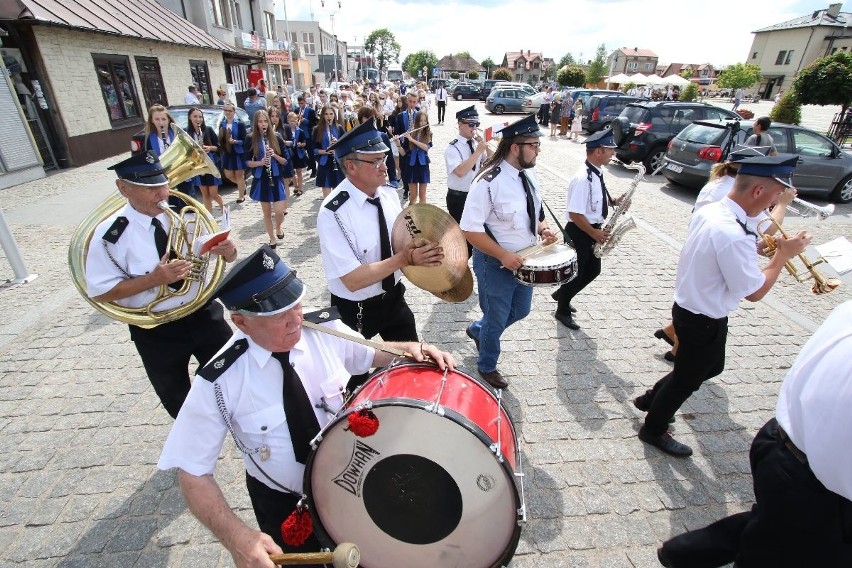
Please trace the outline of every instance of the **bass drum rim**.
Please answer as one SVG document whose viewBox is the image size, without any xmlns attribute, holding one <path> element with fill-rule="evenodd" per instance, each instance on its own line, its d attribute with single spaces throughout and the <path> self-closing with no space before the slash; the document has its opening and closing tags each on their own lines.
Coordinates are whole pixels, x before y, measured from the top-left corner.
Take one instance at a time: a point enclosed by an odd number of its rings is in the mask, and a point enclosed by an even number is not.
<svg viewBox="0 0 852 568">
<path fill-rule="evenodd" d="M 507 479 L 514 499 L 515 520 L 512 535 L 504 550 L 494 562 L 487 566 L 468 568 L 500 568 L 506 565 L 514 556 L 520 540 L 522 525 L 520 511 L 522 506 L 520 489 L 517 482 L 515 473 L 510 466 L 505 456 L 500 461 L 494 456 Z M 338 544 L 328 534 L 316 508 L 313 496 L 312 474 L 314 461 L 322 444 L 322 438 L 317 446 L 312 448 L 305 465 L 303 481 L 303 491 L 313 523 L 313 529 L 320 543 L 333 549 Z M 450 419 L 473 435 L 487 448 L 494 442 L 479 425 L 454 410 L 444 407 L 445 419 Z M 427 404 L 423 400 L 397 397 L 383 399 L 373 404 L 373 408 L 382 407 L 406 407 L 425 412 Z M 377 376 L 390 370 L 406 367 L 424 367 L 423 363 L 407 362 L 374 373 L 353 393 L 352 400 Z M 513 419 L 508 409 L 501 404 L 500 408 L 505 412 L 515 443 L 516 463 L 520 462 L 520 450 Z M 323 429 L 322 434 L 331 431 L 352 412 L 356 408 L 344 408 L 342 412 Z M 457 367 L 453 370 L 472 380 L 484 388 L 497 400 L 490 385 L 466 372 L 463 367 Z M 373 567 L 361 564 L 365 568 Z"/>
</svg>

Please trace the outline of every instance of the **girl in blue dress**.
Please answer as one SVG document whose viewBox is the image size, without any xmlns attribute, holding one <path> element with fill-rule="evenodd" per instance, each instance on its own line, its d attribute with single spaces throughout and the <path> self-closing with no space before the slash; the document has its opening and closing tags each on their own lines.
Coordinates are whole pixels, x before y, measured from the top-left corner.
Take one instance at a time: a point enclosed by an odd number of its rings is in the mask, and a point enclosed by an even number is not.
<svg viewBox="0 0 852 568">
<path fill-rule="evenodd" d="M 335 143 L 345 132 L 335 119 L 335 110 L 330 106 L 326 106 L 322 109 L 319 123 L 314 129 L 312 138 L 314 143 L 314 154 L 318 165 L 316 179 L 316 186 L 322 188 L 323 198 L 329 195 L 332 189 L 338 185 L 344 178 L 334 158 L 333 151 L 328 150 L 329 146 Z"/>
<path fill-rule="evenodd" d="M 281 167 L 281 175 L 287 199 L 284 206 L 284 215 L 286 215 L 290 196 L 289 189 L 294 173 L 294 169 L 292 159 L 292 153 L 285 142 L 286 136 L 285 126 L 281 120 L 281 110 L 275 107 L 271 107 L 268 111 L 270 122 L 277 138 L 278 144 L 281 150 L 281 155 L 285 158 L 286 162 Z"/>
<path fill-rule="evenodd" d="M 300 127 L 300 120 L 298 115 L 294 111 L 288 114 L 288 123 L 285 127 L 285 144 L 290 151 L 291 159 L 293 165 L 295 177 L 294 194 L 297 196 L 301 196 L 303 192 L 303 170 L 308 164 L 308 154 L 306 149 L 308 145 L 308 137 L 304 130 Z"/>
<path fill-rule="evenodd" d="M 188 133 L 202 148 L 213 162 L 218 166 L 220 161 L 219 154 L 218 137 L 213 129 L 205 124 L 203 112 L 198 107 L 192 107 L 188 114 Z M 220 210 L 224 210 L 224 204 L 217 187 L 221 184 L 221 179 L 211 174 L 204 174 L 195 178 L 196 184 L 200 191 L 205 208 L 213 214 L 213 202 L 218 203 Z"/>
<path fill-rule="evenodd" d="M 222 158 L 222 164 L 225 176 L 237 185 L 238 192 L 237 204 L 245 201 L 246 188 L 244 171 L 246 166 L 244 155 L 244 146 L 247 133 L 246 125 L 236 116 L 236 106 L 227 101 L 223 106 L 224 116 L 219 126 L 219 140 L 223 151 Z"/>
<path fill-rule="evenodd" d="M 259 110 L 254 113 L 252 124 L 252 133 L 248 150 L 251 159 L 247 160 L 247 166 L 253 169 L 253 178 L 250 197 L 261 203 L 264 225 L 268 235 L 270 247 L 275 249 L 278 239 L 284 239 L 283 224 L 287 197 L 283 178 L 284 168 L 288 161 L 282 154 L 281 146 L 265 110 Z"/>
<path fill-rule="evenodd" d="M 430 127 L 428 113 L 422 109 L 415 117 L 414 126 L 405 136 L 409 142 L 409 155 L 403 158 L 409 160 L 409 177 L 408 184 L 410 200 L 409 205 L 417 203 L 426 203 L 427 186 L 430 181 L 430 175 L 428 150 L 432 147 L 432 135 Z"/>
</svg>

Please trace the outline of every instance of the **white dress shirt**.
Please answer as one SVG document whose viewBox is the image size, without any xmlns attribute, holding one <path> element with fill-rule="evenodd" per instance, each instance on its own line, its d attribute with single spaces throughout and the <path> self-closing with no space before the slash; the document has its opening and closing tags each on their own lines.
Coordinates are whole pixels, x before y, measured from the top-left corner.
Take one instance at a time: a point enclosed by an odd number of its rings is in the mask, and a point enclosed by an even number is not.
<svg viewBox="0 0 852 568">
<path fill-rule="evenodd" d="M 466 139 L 460 136 L 453 143 L 449 144 L 444 153 L 447 175 L 447 183 L 449 188 L 457 191 L 468 192 L 474 178 L 481 168 L 486 159 L 486 153 L 482 154 L 475 167 L 470 169 L 465 175 L 460 177 L 453 173 L 456 168 L 464 161 L 470 158 L 472 153 Z M 476 148 L 476 143 L 474 140 L 474 148 Z"/>
<path fill-rule="evenodd" d="M 742 299 L 759 289 L 766 280 L 758 264 L 756 242 L 755 237 L 747 234 L 738 221 L 750 226 L 754 223 L 739 205 L 725 196 L 721 201 L 706 206 L 692 216 L 687 237 L 679 259 L 674 296 L 675 302 L 681 307 L 696 314 L 702 314 L 715 319 L 727 317 L 731 311 L 735 310 Z"/>
<path fill-rule="evenodd" d="M 604 222 L 603 211 L 603 192 L 599 177 L 593 172 L 601 172 L 598 168 L 591 166 L 593 170 L 590 177 L 585 162 L 577 171 L 569 183 L 567 196 L 566 215 L 572 213 L 582 214 L 590 224 L 600 224 Z M 571 222 L 569 216 L 566 221 Z"/>
<path fill-rule="evenodd" d="M 487 225 L 499 245 L 511 253 L 535 245 L 538 239 L 536 233 L 530 231 L 530 223 L 524 189 L 518 170 L 504 160 L 499 164 L 500 172 L 490 181 L 482 177 L 472 185 L 467 198 L 460 225 L 462 230 L 483 233 Z M 532 186 L 536 221 L 542 208 L 538 182 L 533 168 L 524 170 Z"/>
<path fill-rule="evenodd" d="M 381 255 L 377 208 L 366 201 L 368 196 L 345 178 L 323 201 L 318 213 L 317 224 L 324 270 L 329 290 L 334 295 L 352 301 L 359 301 L 374 297 L 383 293 L 381 281 L 353 292 L 347 289 L 341 278 L 364 264 L 382 261 Z M 396 190 L 387 186 L 380 186 L 374 194 L 380 198 L 389 237 L 395 221 L 402 210 Z M 347 191 L 349 198 L 334 212 L 327 208 L 326 204 L 334 202 L 342 191 Z M 398 269 L 394 274 L 397 284 L 403 275 Z"/>
<path fill-rule="evenodd" d="M 720 201 L 728 195 L 734 186 L 735 177 L 725 175 L 715 180 L 709 181 L 701 190 L 694 205 L 693 214 L 708 204 Z M 749 217 L 746 222 L 750 230 L 757 232 L 757 225 L 764 219 L 771 218 L 770 214 L 765 210 L 755 217 Z M 761 229 L 765 230 L 763 226 Z"/>
<path fill-rule="evenodd" d="M 186 92 L 188 93 L 185 93 L 184 98 L 185 104 L 190 105 L 196 105 L 200 104 L 200 101 L 198 97 L 194 94 L 190 92 Z"/>
<path fill-rule="evenodd" d="M 280 362 L 239 330 L 219 353 L 227 350 L 235 342 L 246 338 L 249 351 L 238 357 L 215 382 L 221 385 L 223 398 L 234 430 L 241 442 L 250 450 L 266 445 L 270 448 L 269 458 L 262 462 L 258 453 L 253 456 L 263 470 L 280 484 L 301 493 L 304 465 L 296 462 L 283 405 L 283 374 Z M 213 382 L 197 375 L 167 439 L 157 466 L 164 470 L 177 467 L 195 476 L 213 474 L 228 430 L 216 401 Z M 342 393 L 351 375 L 367 372 L 371 366 L 375 352 L 373 348 L 310 329 L 303 329 L 301 339 L 290 352 L 290 359 L 313 405 L 324 402 L 335 412 L 343 406 Z M 244 464 L 249 474 L 273 489 L 280 490 L 262 474 L 247 456 L 243 456 Z M 330 422 L 332 415 L 324 409 L 314 407 L 321 428 Z M 353 335 L 352 330 L 338 321 L 322 324 Z M 218 354 L 210 360 L 217 361 Z"/>
<path fill-rule="evenodd" d="M 804 346 L 782 384 L 776 408 L 776 419 L 796 446 L 807 456 L 810 469 L 826 488 L 852 501 L 852 411 L 852 310 L 852 301 L 848 301 L 834 309 L 827 319 Z"/>
</svg>

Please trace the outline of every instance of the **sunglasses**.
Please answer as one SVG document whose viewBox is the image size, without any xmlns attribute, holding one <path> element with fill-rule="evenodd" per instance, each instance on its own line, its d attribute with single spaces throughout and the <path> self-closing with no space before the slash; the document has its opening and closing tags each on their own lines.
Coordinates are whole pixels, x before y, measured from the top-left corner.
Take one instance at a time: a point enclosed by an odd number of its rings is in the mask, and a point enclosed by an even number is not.
<svg viewBox="0 0 852 568">
<path fill-rule="evenodd" d="M 475 128 L 479 127 L 480 123 L 481 122 L 475 121 L 466 121 L 465 124 L 473 128 Z"/>
</svg>

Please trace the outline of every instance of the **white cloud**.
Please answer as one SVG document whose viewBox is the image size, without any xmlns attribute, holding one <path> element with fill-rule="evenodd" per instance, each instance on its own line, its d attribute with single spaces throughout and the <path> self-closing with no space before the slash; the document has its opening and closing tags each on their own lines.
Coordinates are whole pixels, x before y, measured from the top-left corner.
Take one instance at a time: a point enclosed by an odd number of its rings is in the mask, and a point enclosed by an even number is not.
<svg viewBox="0 0 852 568">
<path fill-rule="evenodd" d="M 288 16 L 294 20 L 310 20 L 310 7 L 322 27 L 330 31 L 329 7 L 336 10 L 334 30 L 340 39 L 355 44 L 361 44 L 369 33 L 385 27 L 393 32 L 402 47 L 401 61 L 407 53 L 429 49 L 439 57 L 467 50 L 477 61 L 490 57 L 499 64 L 505 51 L 533 50 L 558 60 L 567 52 L 585 60 L 593 58 L 598 45 L 605 43 L 608 53 L 619 47 L 637 47 L 653 50 L 662 62 L 711 63 L 718 66 L 746 61 L 755 30 L 828 7 L 828 0 L 755 0 L 744 2 L 736 0 L 694 1 L 666 0 L 588 0 L 491 1 L 488 7 L 476 6 L 475 2 L 390 0 L 340 0 L 341 8 L 337 8 L 337 0 L 328 0 L 324 9 L 317 0 L 306 3 L 287 0 Z M 278 0 L 278 16 L 283 19 L 282 0 Z"/>
</svg>

